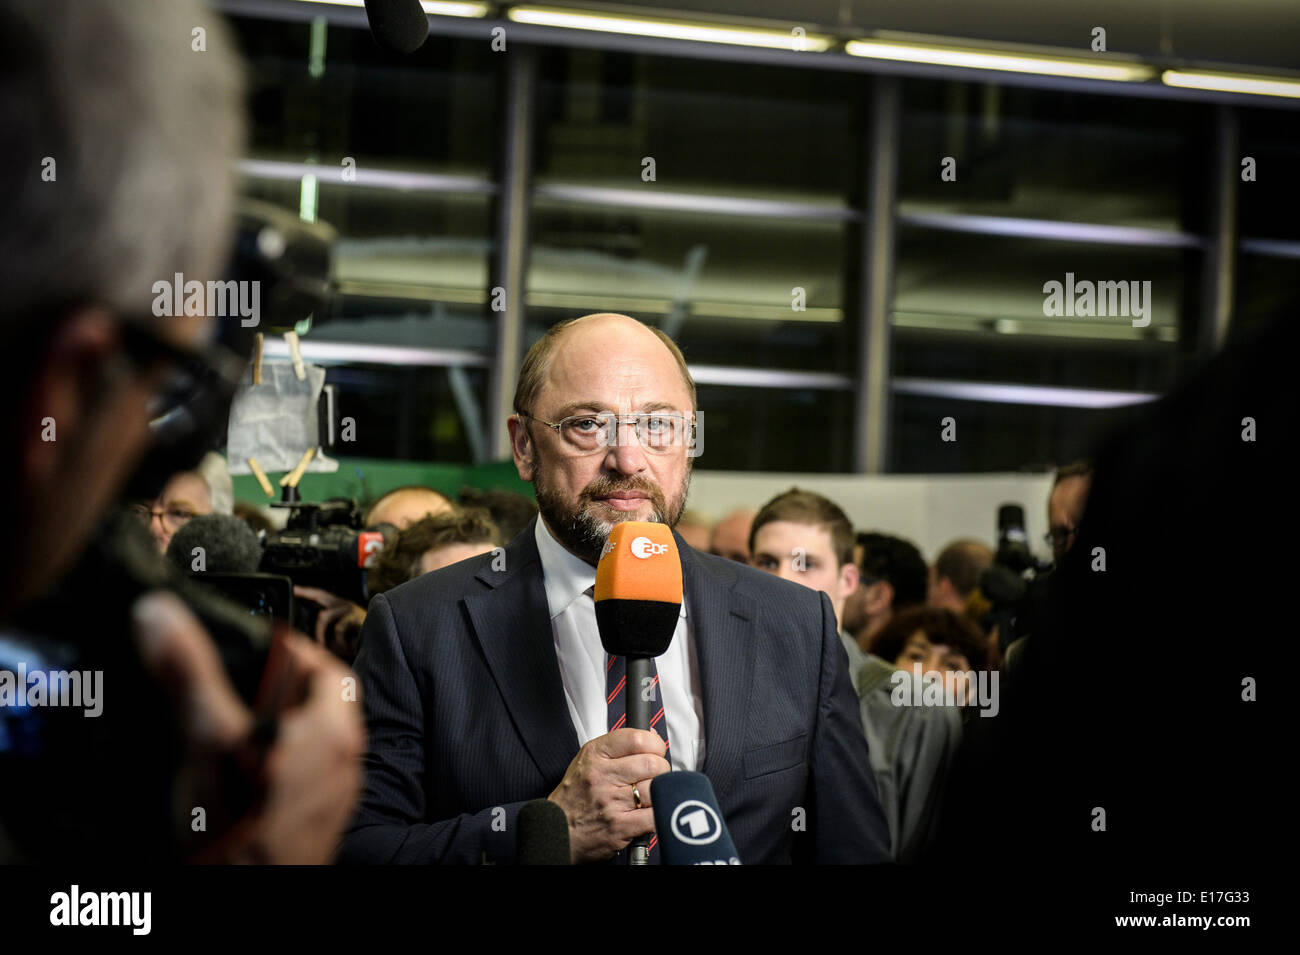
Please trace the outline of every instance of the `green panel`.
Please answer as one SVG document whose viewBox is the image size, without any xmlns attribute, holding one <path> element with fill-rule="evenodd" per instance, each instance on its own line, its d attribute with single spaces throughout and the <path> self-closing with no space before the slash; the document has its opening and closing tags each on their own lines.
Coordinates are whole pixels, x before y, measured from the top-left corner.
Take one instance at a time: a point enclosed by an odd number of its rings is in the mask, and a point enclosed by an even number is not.
<svg viewBox="0 0 1300 955">
<path fill-rule="evenodd" d="M 479 465 L 456 465 L 359 458 L 339 457 L 339 471 L 331 474 L 308 472 L 298 485 L 303 500 L 316 501 L 339 496 L 355 498 L 365 504 L 392 488 L 412 484 L 428 486 L 455 498 L 463 485 L 489 489 L 494 488 L 516 492 L 532 498 L 532 486 L 520 479 L 512 461 L 491 462 Z M 252 475 L 233 476 L 234 499 L 260 505 L 270 502 Z M 267 475 L 277 487 L 279 475 Z"/>
</svg>

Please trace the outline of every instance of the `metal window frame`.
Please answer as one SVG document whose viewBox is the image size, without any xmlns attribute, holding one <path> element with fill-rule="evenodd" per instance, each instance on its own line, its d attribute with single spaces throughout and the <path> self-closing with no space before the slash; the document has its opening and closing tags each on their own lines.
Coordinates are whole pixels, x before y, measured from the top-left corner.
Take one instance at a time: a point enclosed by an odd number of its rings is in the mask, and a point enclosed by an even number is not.
<svg viewBox="0 0 1300 955">
<path fill-rule="evenodd" d="M 304 356 L 339 361 L 337 348 L 349 348 L 352 362 L 387 356 L 396 364 L 459 365 L 491 368 L 488 419 L 500 423 L 510 411 L 514 381 L 522 357 L 529 216 L 534 199 L 552 199 L 612 207 L 681 210 L 726 215 L 849 222 L 862 227 L 861 281 L 857 307 L 862 332 L 855 357 L 856 375 L 712 366 L 691 366 L 699 384 L 853 390 L 859 426 L 854 436 L 853 469 L 860 473 L 885 473 L 891 394 L 982 394 L 969 400 L 995 401 L 1011 392 L 1045 398 L 1037 403 L 1076 407 L 1105 407 L 1155 398 L 1148 394 L 895 378 L 889 371 L 895 231 L 899 225 L 983 234 L 1100 243 L 1121 247 L 1185 248 L 1206 252 L 1207 265 L 1199 329 L 1205 351 L 1221 343 L 1230 323 L 1236 252 L 1300 259 L 1300 242 L 1238 237 L 1223 134 L 1235 130 L 1235 105 L 1300 108 L 1300 103 L 1150 84 L 1121 83 L 864 59 L 839 52 L 806 53 L 544 27 L 491 18 L 465 19 L 429 15 L 432 34 L 486 41 L 495 27 L 506 27 L 512 53 L 508 60 L 500 180 L 393 170 L 358 170 L 357 185 L 432 193 L 453 192 L 496 195 L 498 205 L 491 282 L 506 289 L 506 309 L 497 316 L 497 344 L 493 356 L 454 350 L 302 342 Z M 869 134 L 873 144 L 891 143 L 892 149 L 871 149 L 863 210 L 804 202 L 665 192 L 650 193 L 559 182 L 531 185 L 531 150 L 535 131 L 531 92 L 538 46 L 589 48 L 661 56 L 861 73 L 875 76 Z M 1215 104 L 1217 143 L 1213 209 L 1206 234 L 1035 219 L 898 209 L 896 192 L 902 77 L 994 83 L 1005 86 Z M 229 15 L 283 21 L 308 21 L 321 17 L 342 27 L 367 28 L 364 8 L 308 4 L 288 0 L 212 0 L 215 7 Z M 311 170 L 310 165 L 247 159 L 239 165 L 247 174 L 293 179 Z M 508 436 L 495 426 L 489 446 L 497 457 L 510 456 Z"/>
</svg>

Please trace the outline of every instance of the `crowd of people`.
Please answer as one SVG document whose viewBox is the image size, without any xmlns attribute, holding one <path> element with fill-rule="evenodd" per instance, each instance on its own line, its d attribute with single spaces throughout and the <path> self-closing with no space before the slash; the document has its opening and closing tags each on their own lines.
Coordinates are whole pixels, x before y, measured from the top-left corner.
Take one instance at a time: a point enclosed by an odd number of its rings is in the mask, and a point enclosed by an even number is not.
<svg viewBox="0 0 1300 955">
<path fill-rule="evenodd" d="M 794 487 L 757 507 L 739 507 L 711 522 L 699 511 L 685 511 L 675 527 L 684 546 L 749 566 L 827 595 L 850 679 L 858 697 L 860 721 L 895 860 L 911 864 L 922 861 L 938 835 L 946 782 L 967 721 L 979 717 L 978 675 L 1000 670 L 1003 656 L 989 587 L 980 585 L 996 558 L 995 545 L 970 538 L 952 540 L 928 562 L 914 543 L 878 529 L 858 532 L 836 502 L 814 491 Z M 503 554 L 505 544 L 530 530 L 538 508 L 530 498 L 509 491 L 463 488 L 456 499 L 428 486 L 404 485 L 379 494 L 364 510 L 366 527 L 390 525 L 397 530 L 368 568 L 366 591 L 371 598 L 446 566 L 485 554 Z M 217 510 L 233 511 L 229 478 L 220 455 L 208 454 L 199 469 L 170 477 L 157 501 L 133 505 L 161 548 L 194 516 Z M 1058 469 L 1046 507 L 1050 530 L 1046 538 L 1057 561 L 1067 554 L 1083 512 L 1093 471 L 1090 462 L 1080 460 Z M 318 588 L 296 585 L 294 593 L 321 606 L 316 639 L 350 665 L 355 659 L 366 615 L 365 607 Z M 263 535 L 270 529 L 271 515 L 250 505 L 243 515 L 253 532 Z M 943 690 L 922 706 L 927 685 Z"/>
</svg>

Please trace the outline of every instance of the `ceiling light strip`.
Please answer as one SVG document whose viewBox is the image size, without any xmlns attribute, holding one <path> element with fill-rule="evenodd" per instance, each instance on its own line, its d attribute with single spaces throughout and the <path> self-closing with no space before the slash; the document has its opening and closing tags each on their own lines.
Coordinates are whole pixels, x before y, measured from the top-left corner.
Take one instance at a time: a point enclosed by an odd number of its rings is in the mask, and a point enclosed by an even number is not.
<svg viewBox="0 0 1300 955">
<path fill-rule="evenodd" d="M 1140 392 L 1126 392 L 998 383 L 985 383 L 913 378 L 896 378 L 891 382 L 894 393 L 1003 404 L 1017 404 L 1098 409 L 1121 407 L 1153 401 L 1161 397 L 1156 394 Z"/>
<path fill-rule="evenodd" d="M 1100 59 L 1073 59 L 1062 57 L 1015 54 L 956 47 L 895 43 L 876 40 L 854 40 L 846 43 L 845 52 L 858 57 L 993 71 L 1024 73 L 1124 82 L 1139 82 L 1151 79 L 1155 74 L 1154 69 L 1141 63 L 1120 61 L 1110 62 Z"/>
<path fill-rule="evenodd" d="M 421 5 L 425 13 L 431 15 L 467 18 L 480 18 L 486 16 L 489 11 L 489 4 L 480 2 L 450 2 L 450 0 L 421 0 Z M 323 5 L 349 7 L 364 7 L 364 0 L 298 0 L 302 2 Z"/>
<path fill-rule="evenodd" d="M 437 367 L 448 366 L 489 367 L 492 361 L 488 356 L 467 350 L 440 348 L 420 348 L 416 347 L 313 340 L 306 338 L 300 342 L 300 356 L 310 361 L 356 364 L 406 365 Z M 263 347 L 263 354 L 268 357 L 289 358 L 288 345 L 280 339 L 268 335 Z"/>
<path fill-rule="evenodd" d="M 861 219 L 861 214 L 856 210 L 840 206 L 785 201 L 660 191 L 652 188 L 630 189 L 554 184 L 538 184 L 533 191 L 538 198 L 596 205 L 666 211 L 676 211 L 790 219 L 809 219 L 853 222 Z"/>
<path fill-rule="evenodd" d="M 900 209 L 896 219 L 902 225 L 987 235 L 1134 246 L 1173 248 L 1198 248 L 1204 244 L 1203 239 L 1193 234 L 1151 228 L 959 213 L 912 211 Z"/>
<path fill-rule="evenodd" d="M 735 27 L 655 18 L 619 16 L 533 5 L 520 5 L 507 10 L 507 17 L 513 21 L 531 25 L 699 42 L 815 52 L 820 52 L 829 48 L 833 42 L 830 36 L 808 33 L 797 27 L 787 31 L 768 29 Z"/>
<path fill-rule="evenodd" d="M 1165 85 L 1181 88 L 1220 92 L 1281 97 L 1300 98 L 1300 81 L 1252 74 L 1174 70 L 1165 70 L 1160 77 Z"/>
</svg>

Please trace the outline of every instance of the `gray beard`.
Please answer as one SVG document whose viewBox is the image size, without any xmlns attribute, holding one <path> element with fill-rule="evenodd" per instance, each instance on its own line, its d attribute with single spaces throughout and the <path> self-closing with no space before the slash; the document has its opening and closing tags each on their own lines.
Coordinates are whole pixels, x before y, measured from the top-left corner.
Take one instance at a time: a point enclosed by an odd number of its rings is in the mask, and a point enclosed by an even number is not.
<svg viewBox="0 0 1300 955">
<path fill-rule="evenodd" d="M 576 509 L 563 500 L 539 479 L 534 480 L 534 490 L 540 514 L 556 539 L 572 553 L 593 566 L 597 565 L 609 534 L 615 524 L 635 519 L 630 516 L 606 520 L 597 517 L 589 512 L 595 502 L 588 496 L 589 488 L 583 492 Z M 678 506 L 674 509 L 665 499 L 663 493 L 646 482 L 610 480 L 606 482 L 597 481 L 592 484 L 608 483 L 621 490 L 644 490 L 653 495 L 654 509 L 649 520 L 675 528 L 685 508 L 690 476 L 688 468 L 681 491 Z M 607 493 L 604 488 L 595 493 Z"/>
</svg>

